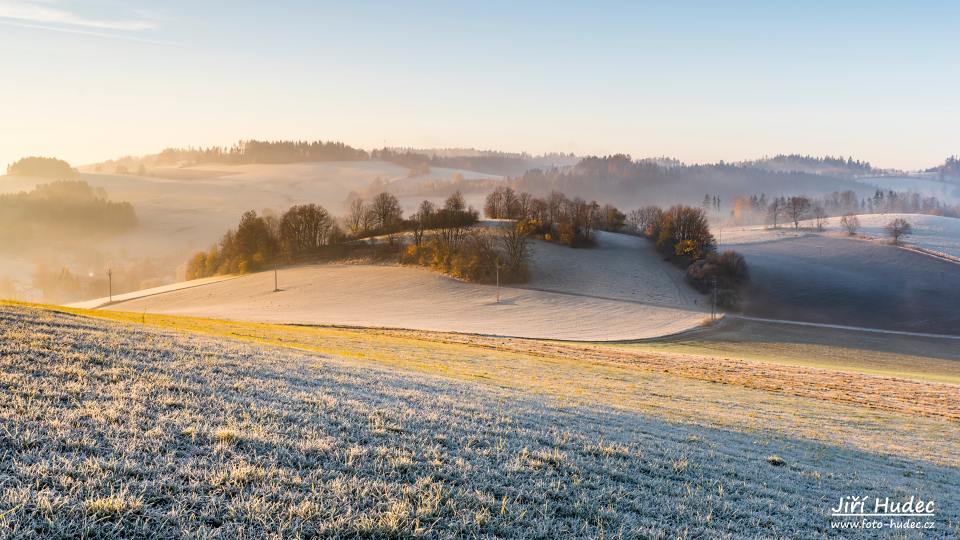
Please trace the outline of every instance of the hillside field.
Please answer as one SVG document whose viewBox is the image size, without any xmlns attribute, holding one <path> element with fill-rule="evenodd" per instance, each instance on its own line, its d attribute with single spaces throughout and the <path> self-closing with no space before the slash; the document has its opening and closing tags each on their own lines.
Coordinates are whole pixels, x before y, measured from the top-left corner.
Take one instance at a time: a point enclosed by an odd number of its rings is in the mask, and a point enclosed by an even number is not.
<svg viewBox="0 0 960 540">
<path fill-rule="evenodd" d="M 522 337 L 577 340 L 618 340 L 662 336 L 698 326 L 710 315 L 703 299 L 684 282 L 682 271 L 662 260 L 648 240 L 619 234 L 599 233 L 595 249 L 573 249 L 543 242 L 533 242 L 530 281 L 520 286 L 501 286 L 499 303 L 495 286 L 461 282 L 423 268 L 391 265 L 324 264 L 287 267 L 279 271 L 280 292 L 274 292 L 274 273 L 270 271 L 228 279 L 206 279 L 119 296 L 109 306 L 105 297 L 72 306 L 138 312 L 187 315 L 263 322 L 398 328 Z"/>
<path fill-rule="evenodd" d="M 881 241 L 889 241 L 885 229 L 886 225 L 895 219 L 901 218 L 910 223 L 913 232 L 901 240 L 907 247 L 916 247 L 935 254 L 941 254 L 960 259 L 960 218 L 912 214 L 889 213 L 891 214 L 863 214 L 857 216 L 861 226 L 856 233 L 860 236 Z M 720 234 L 724 245 L 749 244 L 805 236 L 813 234 L 846 235 L 846 231 L 842 226 L 840 216 L 825 219 L 823 231 L 816 230 L 813 220 L 800 221 L 800 229 L 795 229 L 789 224 L 776 229 L 765 226 L 755 226 L 724 228 Z"/>
<path fill-rule="evenodd" d="M 743 313 L 750 316 L 913 332 L 960 335 L 960 273 L 960 265 L 881 243 L 831 236 L 808 235 L 784 240 L 728 246 L 745 255 L 750 268 L 751 278 L 744 295 Z"/>
<path fill-rule="evenodd" d="M 281 164 L 236 165 L 216 164 L 179 168 L 159 168 L 151 170 L 147 176 L 109 174 L 89 171 L 82 173 L 79 178 L 96 188 L 104 188 L 111 200 L 129 202 L 135 206 L 139 226 L 134 230 L 84 247 L 77 253 L 42 253 L 42 245 L 35 248 L 38 253 L 24 254 L 23 264 L 16 267 L 0 267 L 0 276 L 18 281 L 24 289 L 29 285 L 34 267 L 32 260 L 42 260 L 53 267 L 64 266 L 79 274 L 104 272 L 107 264 L 121 265 L 146 260 L 164 270 L 164 281 L 171 284 L 182 277 L 183 264 L 194 251 L 207 249 L 229 229 L 236 226 L 242 213 L 250 210 L 282 213 L 295 204 L 317 203 L 336 216 L 345 214 L 350 193 L 370 197 L 370 190 L 381 191 L 394 182 L 404 186 L 435 180 L 448 181 L 458 174 L 466 179 L 496 180 L 495 176 L 463 170 L 436 168 L 427 173 L 410 177 L 408 169 L 383 161 L 353 161 Z M 27 191 L 51 180 L 25 177 L 0 176 L 0 193 Z M 423 197 L 400 198 L 406 214 L 412 213 Z M 467 202 L 476 206 L 482 205 L 482 197 L 471 193 Z M 442 197 L 427 197 L 437 203 Z"/>
<path fill-rule="evenodd" d="M 0 403 L 0 486 L 0 534 L 19 537 L 260 536 L 618 538 L 804 538 L 848 535 L 830 528 L 829 510 L 840 497 L 854 493 L 904 498 L 913 495 L 937 501 L 933 528 L 925 537 L 946 539 L 960 532 L 959 400 L 957 384 L 751 360 L 752 370 L 731 359 L 682 353 L 630 351 L 627 347 L 487 338 L 433 333 L 298 327 L 138 314 L 7 305 L 0 307 L 0 388 L 10 398 Z"/>
</svg>

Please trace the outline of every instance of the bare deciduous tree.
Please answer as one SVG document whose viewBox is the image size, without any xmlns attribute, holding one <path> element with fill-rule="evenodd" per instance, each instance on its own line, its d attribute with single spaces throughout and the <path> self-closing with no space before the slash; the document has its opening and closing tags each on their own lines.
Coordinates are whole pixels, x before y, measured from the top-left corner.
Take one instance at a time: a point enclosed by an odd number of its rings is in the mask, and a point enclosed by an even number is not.
<svg viewBox="0 0 960 540">
<path fill-rule="evenodd" d="M 292 206 L 280 219 L 280 244 L 288 256 L 296 256 L 315 252 L 328 244 L 335 226 L 333 219 L 325 209 L 314 204 Z"/>
<path fill-rule="evenodd" d="M 896 218 L 886 225 L 885 229 L 893 244 L 895 245 L 899 244 L 902 237 L 912 234 L 912 225 L 903 218 Z"/>
<path fill-rule="evenodd" d="M 394 232 L 399 225 L 402 218 L 402 210 L 398 200 L 393 194 L 385 192 L 381 192 L 373 200 L 370 204 L 370 215 L 373 220 L 373 227 L 383 232 L 389 233 Z"/>
<path fill-rule="evenodd" d="M 840 221 L 841 226 L 845 228 L 850 236 L 855 235 L 860 227 L 860 223 L 858 218 L 855 214 L 849 213 L 843 216 Z"/>
<path fill-rule="evenodd" d="M 809 198 L 804 196 L 792 196 L 786 201 L 785 210 L 788 216 L 794 224 L 795 229 L 799 229 L 799 222 L 807 216 L 811 206 L 811 202 Z"/>
<path fill-rule="evenodd" d="M 630 230 L 636 234 L 649 234 L 650 227 L 659 220 L 662 214 L 662 209 L 656 206 L 647 206 L 631 211 L 627 219 L 627 224 Z"/>
<path fill-rule="evenodd" d="M 530 250 L 528 225 L 525 220 L 520 220 L 511 227 L 506 228 L 501 238 L 501 241 L 505 252 L 504 263 L 508 271 L 514 276 L 518 276 L 526 272 L 526 265 Z"/>
<path fill-rule="evenodd" d="M 768 219 L 772 224 L 773 228 L 777 228 L 779 219 L 784 212 L 786 201 L 782 198 L 773 198 L 770 203 L 767 210 Z"/>
<path fill-rule="evenodd" d="M 415 246 L 420 247 L 423 239 L 424 231 L 433 226 L 435 215 L 435 207 L 433 203 L 427 200 L 423 200 L 419 206 L 417 212 L 413 217 L 414 224 L 413 235 Z"/>
<path fill-rule="evenodd" d="M 355 237 L 361 236 L 368 230 L 369 226 L 367 219 L 369 214 L 367 206 L 361 198 L 357 197 L 351 199 L 349 204 L 348 213 L 345 219 L 346 226 L 350 234 Z"/>
<path fill-rule="evenodd" d="M 824 231 L 824 223 L 828 216 L 825 210 L 821 204 L 818 203 L 813 206 L 813 215 L 815 220 L 816 226 L 819 231 Z"/>
</svg>

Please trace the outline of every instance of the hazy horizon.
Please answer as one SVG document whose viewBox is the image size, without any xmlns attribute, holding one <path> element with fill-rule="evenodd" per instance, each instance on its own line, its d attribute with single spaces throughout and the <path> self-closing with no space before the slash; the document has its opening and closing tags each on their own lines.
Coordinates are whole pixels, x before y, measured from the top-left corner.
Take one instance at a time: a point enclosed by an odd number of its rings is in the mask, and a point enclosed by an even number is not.
<svg viewBox="0 0 960 540">
<path fill-rule="evenodd" d="M 261 13 L 252 3 L 221 6 L 169 2 L 158 8 L 142 2 L 0 0 L 0 24 L 5 38 L 0 63 L 8 81 L 0 90 L 5 129 L 0 137 L 0 164 L 28 155 L 56 156 L 77 164 L 160 151 L 163 147 L 226 145 L 241 139 L 325 139 L 362 147 L 469 147 L 510 151 L 669 156 L 691 163 L 746 160 L 781 153 L 852 156 L 883 168 L 916 169 L 934 166 L 960 149 L 960 136 L 955 128 L 960 72 L 956 55 L 960 39 L 950 26 L 959 13 L 957 5 L 933 2 L 900 7 L 857 2 L 844 5 L 771 6 L 760 3 L 687 7 L 658 4 L 487 4 L 480 8 L 439 3 L 341 5 L 288 2 Z"/>
</svg>

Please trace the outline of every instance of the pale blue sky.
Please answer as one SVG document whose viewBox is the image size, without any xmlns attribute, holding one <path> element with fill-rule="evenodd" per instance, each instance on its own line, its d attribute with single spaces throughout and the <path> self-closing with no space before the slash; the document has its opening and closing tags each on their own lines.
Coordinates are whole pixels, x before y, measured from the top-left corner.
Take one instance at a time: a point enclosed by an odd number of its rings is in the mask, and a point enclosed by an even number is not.
<svg viewBox="0 0 960 540">
<path fill-rule="evenodd" d="M 960 151 L 960 8 L 956 2 L 591 2 L 122 2 L 118 0 L 0 0 L 0 164 L 27 154 L 57 155 L 76 163 L 157 151 L 167 146 L 229 144 L 241 138 L 313 138 L 341 140 L 356 146 L 464 146 L 534 152 L 629 153 L 634 156 L 669 155 L 690 162 L 745 159 L 781 152 L 853 155 L 885 167 L 929 167 Z"/>
</svg>

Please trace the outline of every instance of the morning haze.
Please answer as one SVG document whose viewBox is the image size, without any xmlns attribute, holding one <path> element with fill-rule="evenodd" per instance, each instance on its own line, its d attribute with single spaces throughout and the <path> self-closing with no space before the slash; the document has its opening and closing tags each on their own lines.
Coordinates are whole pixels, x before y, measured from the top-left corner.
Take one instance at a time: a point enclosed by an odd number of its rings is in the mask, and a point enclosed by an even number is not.
<svg viewBox="0 0 960 540">
<path fill-rule="evenodd" d="M 960 176 L 956 5 L 927 2 L 896 5 L 870 3 L 430 2 L 117 3 L 105 0 L 0 0 L 0 174 L 0 412 L 0 538 L 772 538 L 893 537 L 956 538 L 960 532 Z"/>
</svg>

